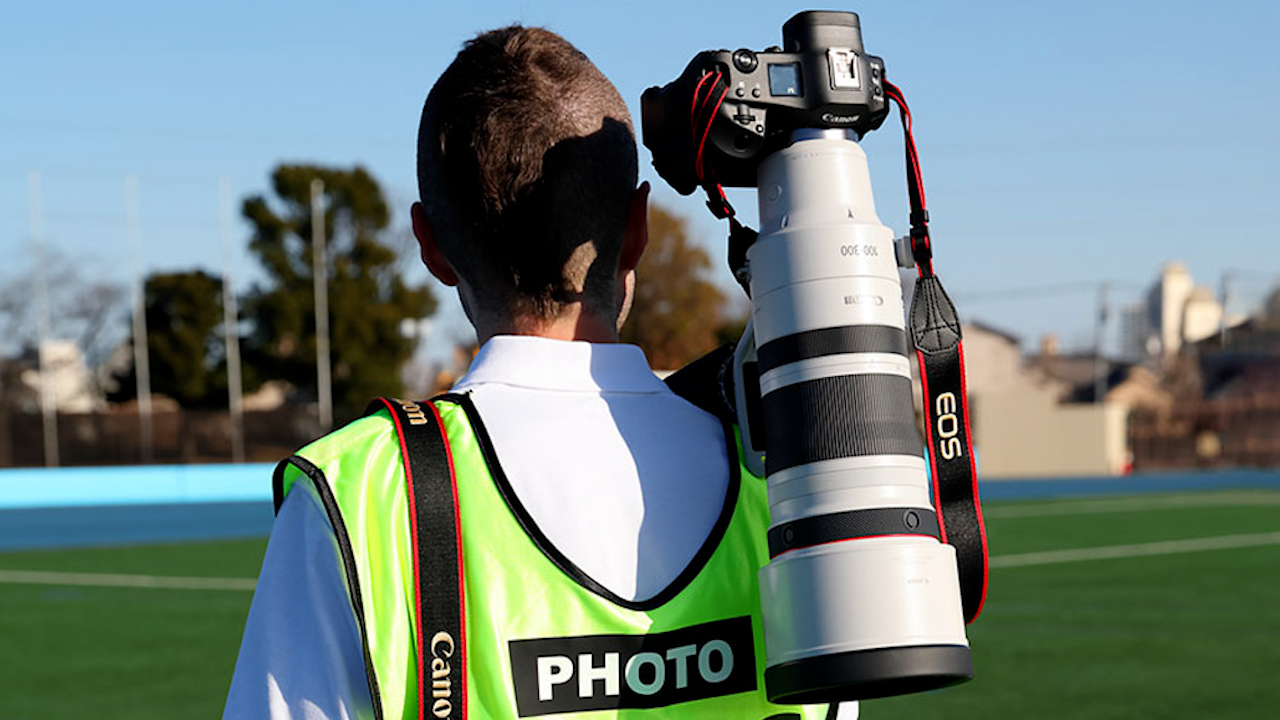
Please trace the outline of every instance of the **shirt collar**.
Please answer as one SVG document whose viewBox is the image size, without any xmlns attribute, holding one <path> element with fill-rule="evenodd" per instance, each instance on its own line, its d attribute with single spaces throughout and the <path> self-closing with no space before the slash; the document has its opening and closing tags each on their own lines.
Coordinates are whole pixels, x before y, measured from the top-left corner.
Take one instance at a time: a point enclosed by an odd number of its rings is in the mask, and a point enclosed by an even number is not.
<svg viewBox="0 0 1280 720">
<path fill-rule="evenodd" d="M 531 389 L 578 392 L 667 393 L 666 385 L 653 374 L 641 349 L 637 346 L 617 343 L 605 344 L 558 340 L 529 336 L 499 335 L 493 337 L 482 346 L 467 371 L 453 389 L 459 392 L 485 384 L 500 384 Z"/>
</svg>

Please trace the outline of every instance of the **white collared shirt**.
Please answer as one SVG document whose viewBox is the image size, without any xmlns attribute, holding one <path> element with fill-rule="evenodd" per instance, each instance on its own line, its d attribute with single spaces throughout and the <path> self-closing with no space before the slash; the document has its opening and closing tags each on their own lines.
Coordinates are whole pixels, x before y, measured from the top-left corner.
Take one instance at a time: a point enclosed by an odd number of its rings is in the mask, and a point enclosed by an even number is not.
<svg viewBox="0 0 1280 720">
<path fill-rule="evenodd" d="M 486 343 L 454 391 L 469 393 L 493 441 L 498 461 L 520 501 L 551 544 L 588 576 L 625 600 L 645 600 L 658 594 L 680 574 L 701 547 L 720 514 L 728 486 L 729 470 L 724 428 L 718 420 L 673 394 L 651 371 L 640 348 L 629 345 L 568 342 L 521 336 L 496 336 Z"/>
</svg>

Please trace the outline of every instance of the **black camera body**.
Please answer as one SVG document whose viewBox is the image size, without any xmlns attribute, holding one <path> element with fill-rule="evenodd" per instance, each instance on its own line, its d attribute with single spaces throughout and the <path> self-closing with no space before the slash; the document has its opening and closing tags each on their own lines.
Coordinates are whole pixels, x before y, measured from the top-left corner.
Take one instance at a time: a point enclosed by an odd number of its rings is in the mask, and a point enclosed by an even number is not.
<svg viewBox="0 0 1280 720">
<path fill-rule="evenodd" d="M 701 156 L 703 179 L 731 187 L 755 187 L 758 161 L 789 143 L 791 131 L 804 128 L 852 130 L 860 137 L 881 125 L 890 110 L 882 83 L 884 76 L 883 59 L 864 53 L 858 16 L 852 12 L 810 11 L 797 14 L 783 25 L 783 46 L 756 52 L 747 49 L 708 51 L 697 54 L 679 78 L 663 87 L 646 89 L 641 99 L 643 140 L 652 153 L 656 170 L 674 189 L 687 196 L 701 184 L 696 164 Z M 695 127 L 699 100 L 719 104 L 703 140 L 703 127 Z M 716 87 L 724 86 L 719 92 L 705 92 L 707 76 L 719 72 Z"/>
</svg>

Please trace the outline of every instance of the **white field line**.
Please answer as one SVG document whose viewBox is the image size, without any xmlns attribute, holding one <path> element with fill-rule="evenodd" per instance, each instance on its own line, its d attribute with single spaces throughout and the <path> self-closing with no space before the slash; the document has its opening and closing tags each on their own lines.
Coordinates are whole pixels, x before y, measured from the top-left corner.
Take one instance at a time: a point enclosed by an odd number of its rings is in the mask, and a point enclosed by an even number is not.
<svg viewBox="0 0 1280 720">
<path fill-rule="evenodd" d="M 1280 532 L 1232 535 L 1184 540 L 1108 546 L 996 556 L 989 559 L 991 568 L 1003 568 L 1042 565 L 1093 560 L 1129 558 L 1280 544 Z M 184 577 L 117 574 L 0 570 L 0 584 L 26 584 L 60 586 L 87 586 L 190 590 L 252 591 L 256 583 L 254 579 Z"/>
<path fill-rule="evenodd" d="M 984 509 L 984 517 L 994 519 L 1008 519 L 1142 511 L 1207 507 L 1280 505 L 1280 493 L 1272 492 L 1246 491 L 1240 492 L 1177 495 L 1151 498 L 1132 498 L 1098 499 L 1049 503 L 1024 504 L 1020 503 Z"/>
<path fill-rule="evenodd" d="M 993 568 L 1003 568 L 1095 560 L 1141 557 L 1280 544 L 1280 532 L 1255 534 L 1244 534 L 1181 540 L 1050 551 L 991 557 L 988 564 Z"/>
<path fill-rule="evenodd" d="M 0 570 L 0 584 L 31 584 L 40 585 L 124 587 L 187 590 L 211 590 L 252 591 L 256 583 L 255 579 L 163 576 L 119 574 Z"/>
</svg>

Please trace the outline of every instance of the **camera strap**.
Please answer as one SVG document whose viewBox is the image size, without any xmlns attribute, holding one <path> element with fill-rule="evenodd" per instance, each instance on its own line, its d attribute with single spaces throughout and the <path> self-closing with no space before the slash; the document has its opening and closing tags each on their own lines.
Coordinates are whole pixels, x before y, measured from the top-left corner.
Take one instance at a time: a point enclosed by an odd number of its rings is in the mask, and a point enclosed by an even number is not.
<svg viewBox="0 0 1280 720">
<path fill-rule="evenodd" d="M 941 539 L 956 548 L 963 609 L 966 622 L 972 622 L 981 611 L 988 584 L 988 552 L 973 451 L 965 377 L 961 327 L 955 308 L 933 268 L 931 242 L 920 166 L 912 134 L 910 111 L 900 89 L 884 80 L 886 95 L 898 105 L 904 132 L 911 217 L 911 249 L 919 274 L 909 313 L 909 331 L 920 367 L 926 441 L 928 445 L 935 505 L 941 521 Z"/>
<path fill-rule="evenodd" d="M 457 486 L 452 458 L 441 418 L 432 401 L 415 402 L 381 397 L 370 403 L 365 415 L 388 409 L 396 429 L 407 484 L 414 581 L 413 596 L 415 607 L 414 647 L 417 666 L 417 717 L 467 717 L 466 667 L 467 661 L 464 617 L 463 564 Z"/>
</svg>

